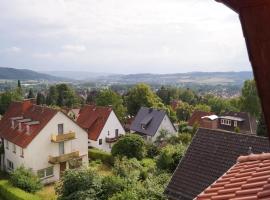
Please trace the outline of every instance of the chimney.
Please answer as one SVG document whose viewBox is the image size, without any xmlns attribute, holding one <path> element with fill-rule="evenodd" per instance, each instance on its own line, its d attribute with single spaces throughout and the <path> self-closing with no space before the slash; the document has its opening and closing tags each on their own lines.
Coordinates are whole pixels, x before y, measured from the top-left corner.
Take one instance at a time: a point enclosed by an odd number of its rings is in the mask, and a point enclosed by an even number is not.
<svg viewBox="0 0 270 200">
<path fill-rule="evenodd" d="M 26 128 L 26 134 L 28 135 L 32 134 L 30 132 L 31 128 L 30 130 L 30 125 L 27 125 Z"/>
</svg>

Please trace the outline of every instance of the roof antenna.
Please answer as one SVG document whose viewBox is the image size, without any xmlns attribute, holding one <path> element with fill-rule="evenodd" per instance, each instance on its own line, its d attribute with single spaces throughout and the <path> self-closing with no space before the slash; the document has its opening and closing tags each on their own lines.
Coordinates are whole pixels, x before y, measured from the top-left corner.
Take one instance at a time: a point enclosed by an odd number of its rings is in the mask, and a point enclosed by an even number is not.
<svg viewBox="0 0 270 200">
<path fill-rule="evenodd" d="M 249 147 L 248 154 L 249 155 L 253 154 L 252 147 Z"/>
</svg>

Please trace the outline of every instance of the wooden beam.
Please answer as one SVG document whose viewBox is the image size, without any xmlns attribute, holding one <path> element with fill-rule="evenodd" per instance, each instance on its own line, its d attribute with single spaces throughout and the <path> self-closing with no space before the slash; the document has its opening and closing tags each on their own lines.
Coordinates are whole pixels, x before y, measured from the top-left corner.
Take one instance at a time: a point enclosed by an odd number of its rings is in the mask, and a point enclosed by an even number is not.
<svg viewBox="0 0 270 200">
<path fill-rule="evenodd" d="M 239 15 L 248 51 L 249 57 L 253 70 L 254 75 L 257 85 L 258 91 L 261 101 L 266 123 L 267 123 L 269 139 L 270 139 L 270 0 L 216 0 L 223 3 L 234 10 L 239 13 Z"/>
</svg>

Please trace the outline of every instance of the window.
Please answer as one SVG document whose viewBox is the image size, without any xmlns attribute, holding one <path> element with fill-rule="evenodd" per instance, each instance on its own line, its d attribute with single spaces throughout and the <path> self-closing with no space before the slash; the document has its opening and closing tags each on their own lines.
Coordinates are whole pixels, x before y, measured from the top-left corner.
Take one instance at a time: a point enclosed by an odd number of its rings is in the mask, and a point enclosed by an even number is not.
<svg viewBox="0 0 270 200">
<path fill-rule="evenodd" d="M 231 126 L 231 120 L 223 119 L 221 119 L 221 124 Z"/>
<path fill-rule="evenodd" d="M 141 127 L 141 128 L 145 130 L 146 129 L 146 125 L 142 124 Z"/>
<path fill-rule="evenodd" d="M 53 166 L 43 169 L 37 171 L 37 173 L 38 177 L 42 179 L 47 178 L 53 176 Z"/>
<path fill-rule="evenodd" d="M 11 162 L 11 161 L 7 159 L 7 166 L 9 170 L 13 170 L 14 168 L 13 162 Z"/>
<path fill-rule="evenodd" d="M 118 137 L 119 133 L 119 129 L 115 129 L 115 137 Z"/>
<path fill-rule="evenodd" d="M 60 142 L 59 145 L 59 154 L 62 155 L 65 153 L 64 148 L 64 142 Z"/>
<path fill-rule="evenodd" d="M 9 149 L 9 143 L 6 139 L 6 149 Z"/>
<path fill-rule="evenodd" d="M 102 145 L 102 139 L 99 139 L 99 145 Z"/>
<path fill-rule="evenodd" d="M 64 133 L 64 129 L 63 124 L 58 124 L 58 133 L 59 135 Z"/>
<path fill-rule="evenodd" d="M 234 121 L 234 127 L 237 127 L 237 121 Z"/>
<path fill-rule="evenodd" d="M 20 156 L 23 157 L 24 157 L 24 152 L 23 148 L 20 148 Z"/>
<path fill-rule="evenodd" d="M 13 153 L 16 153 L 16 146 L 17 145 L 13 144 Z"/>
</svg>

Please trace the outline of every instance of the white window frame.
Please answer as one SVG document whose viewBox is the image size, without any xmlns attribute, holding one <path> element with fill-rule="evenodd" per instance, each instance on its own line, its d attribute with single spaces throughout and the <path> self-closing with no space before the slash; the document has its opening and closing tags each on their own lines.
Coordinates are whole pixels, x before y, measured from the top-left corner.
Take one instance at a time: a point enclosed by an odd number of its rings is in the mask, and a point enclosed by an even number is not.
<svg viewBox="0 0 270 200">
<path fill-rule="evenodd" d="M 6 149 L 9 149 L 9 142 L 10 141 L 6 140 Z"/>
<path fill-rule="evenodd" d="M 23 159 L 24 155 L 24 149 L 22 148 L 20 148 L 20 155 Z"/>
<path fill-rule="evenodd" d="M 237 121 L 234 121 L 234 127 L 237 127 L 238 125 Z"/>
<path fill-rule="evenodd" d="M 16 146 L 13 142 L 13 153 L 17 154 L 16 153 Z"/>
<path fill-rule="evenodd" d="M 52 166 L 48 167 L 43 169 L 37 170 L 37 174 L 40 179 L 44 179 L 49 178 L 54 176 L 54 167 Z M 50 169 L 52 169 L 52 174 L 48 174 L 48 171 L 46 171 Z M 39 176 L 39 172 L 43 172 L 44 176 L 40 177 L 42 176 Z"/>
<path fill-rule="evenodd" d="M 7 168 L 12 171 L 14 170 L 14 163 L 8 159 L 7 160 Z"/>
</svg>

